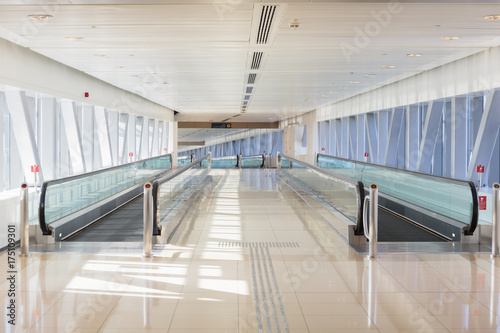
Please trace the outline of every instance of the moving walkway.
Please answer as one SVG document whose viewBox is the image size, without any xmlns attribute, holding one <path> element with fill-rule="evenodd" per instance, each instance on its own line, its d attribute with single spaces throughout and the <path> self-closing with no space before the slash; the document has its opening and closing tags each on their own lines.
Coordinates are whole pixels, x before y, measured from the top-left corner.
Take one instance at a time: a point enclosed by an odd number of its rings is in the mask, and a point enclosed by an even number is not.
<svg viewBox="0 0 500 333">
<path fill-rule="evenodd" d="M 379 190 L 379 226 L 378 239 L 382 242 L 461 242 L 468 236 L 473 235 L 478 223 L 478 205 L 476 188 L 471 182 L 441 177 L 343 159 L 325 155 L 317 155 L 316 166 L 285 156 L 280 155 L 279 165 L 288 182 L 308 197 L 320 202 L 331 211 L 341 213 L 352 231 L 340 230 L 344 237 L 352 243 L 357 235 L 363 235 L 363 205 L 368 186 L 372 183 L 377 183 Z"/>
<path fill-rule="evenodd" d="M 189 163 L 172 171 L 172 158 L 170 154 L 93 172 L 46 182 L 42 185 L 39 206 L 39 224 L 41 232 L 44 236 L 51 236 L 52 242 L 69 241 L 100 242 L 127 242 L 142 241 L 143 233 L 143 187 L 145 183 L 151 183 L 153 187 L 154 207 L 154 217 L 153 234 L 167 241 L 179 223 L 180 211 L 189 206 L 197 196 L 203 187 L 210 179 L 208 174 L 211 168 L 260 168 L 265 166 L 265 155 L 245 156 L 230 156 L 213 158 L 208 154 L 195 160 L 190 155 L 187 159 Z"/>
</svg>

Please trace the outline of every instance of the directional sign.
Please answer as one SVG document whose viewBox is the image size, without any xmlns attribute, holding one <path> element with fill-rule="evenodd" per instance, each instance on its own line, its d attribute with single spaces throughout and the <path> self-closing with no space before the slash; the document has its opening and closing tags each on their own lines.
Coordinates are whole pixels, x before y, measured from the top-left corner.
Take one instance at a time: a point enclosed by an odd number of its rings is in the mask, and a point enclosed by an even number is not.
<svg viewBox="0 0 500 333">
<path fill-rule="evenodd" d="M 220 128 L 218 129 L 224 128 L 228 128 L 228 129 L 232 128 L 232 124 L 230 123 L 211 123 L 211 128 Z"/>
<path fill-rule="evenodd" d="M 132 157 L 133 156 L 133 152 L 129 152 L 129 156 Z"/>
<path fill-rule="evenodd" d="M 39 165 L 32 165 L 31 168 L 31 172 L 36 173 L 40 172 L 39 171 Z"/>
<path fill-rule="evenodd" d="M 480 173 L 484 173 L 484 165 L 477 165 L 476 168 L 476 172 Z"/>
</svg>

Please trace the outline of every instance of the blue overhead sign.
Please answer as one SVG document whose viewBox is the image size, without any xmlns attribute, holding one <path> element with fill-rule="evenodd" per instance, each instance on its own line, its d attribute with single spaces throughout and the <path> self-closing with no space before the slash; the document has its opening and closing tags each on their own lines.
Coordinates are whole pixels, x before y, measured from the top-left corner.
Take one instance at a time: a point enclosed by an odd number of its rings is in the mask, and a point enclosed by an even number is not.
<svg viewBox="0 0 500 333">
<path fill-rule="evenodd" d="M 211 128 L 232 128 L 231 123 L 211 123 Z"/>
</svg>

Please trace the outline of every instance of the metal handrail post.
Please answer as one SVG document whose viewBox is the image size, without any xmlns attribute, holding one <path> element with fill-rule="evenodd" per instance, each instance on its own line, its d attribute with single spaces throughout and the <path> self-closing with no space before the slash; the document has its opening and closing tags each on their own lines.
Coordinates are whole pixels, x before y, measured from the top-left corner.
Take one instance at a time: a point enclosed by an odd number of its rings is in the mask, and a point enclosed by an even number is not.
<svg viewBox="0 0 500 333">
<path fill-rule="evenodd" d="M 279 150 L 277 153 L 277 169 L 281 169 L 281 156 Z"/>
<path fill-rule="evenodd" d="M 153 209 L 152 186 L 149 182 L 144 185 L 144 204 L 143 208 L 144 212 L 143 216 L 144 220 L 143 251 L 143 257 L 148 258 L 153 257 L 152 250 L 152 239 L 153 217 Z"/>
<path fill-rule="evenodd" d="M 500 196 L 499 198 L 500 190 L 500 183 L 494 183 L 493 186 L 493 207 L 492 205 L 493 210 L 492 233 L 492 257 L 500 257 L 500 247 L 499 249 L 500 236 L 499 232 L 500 232 L 500 203 L 499 204 Z"/>
<path fill-rule="evenodd" d="M 28 207 L 28 185 L 25 181 L 21 186 L 21 190 L 20 213 L 20 239 L 21 251 L 20 256 L 29 256 L 29 230 Z"/>
<path fill-rule="evenodd" d="M 369 241 L 369 257 L 373 258 L 377 257 L 378 228 L 378 188 L 376 184 L 372 183 L 369 190 L 369 197 L 365 197 L 365 200 L 363 210 L 363 218 L 364 232 L 365 236 Z M 366 208 L 369 201 L 369 225 L 366 224 Z"/>
</svg>

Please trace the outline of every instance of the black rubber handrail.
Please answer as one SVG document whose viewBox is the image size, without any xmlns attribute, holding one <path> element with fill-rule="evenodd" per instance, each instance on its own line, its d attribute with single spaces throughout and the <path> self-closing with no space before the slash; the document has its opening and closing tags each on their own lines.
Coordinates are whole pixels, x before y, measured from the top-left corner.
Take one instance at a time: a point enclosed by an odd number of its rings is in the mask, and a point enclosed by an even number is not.
<svg viewBox="0 0 500 333">
<path fill-rule="evenodd" d="M 260 168 L 263 168 L 265 164 L 265 156 L 262 154 L 256 154 L 258 155 L 254 155 L 246 156 L 238 155 L 238 167 L 242 167 L 242 160 L 246 159 L 247 158 L 255 158 L 260 157 L 262 158 L 262 162 Z"/>
<path fill-rule="evenodd" d="M 300 161 L 282 154 L 278 154 L 278 163 L 280 163 L 281 156 L 293 162 L 304 165 L 309 168 L 331 177 L 339 179 L 348 183 L 354 185 L 357 190 L 357 210 L 356 225 L 354 231 L 355 235 L 364 235 L 363 220 L 363 209 L 365 193 L 364 188 L 362 181 L 355 180 L 329 171 L 310 164 L 302 161 Z"/>
<path fill-rule="evenodd" d="M 46 181 L 42 183 L 40 191 L 39 208 L 38 207 L 39 215 L 39 226 L 42 231 L 43 235 L 51 235 L 51 232 L 46 223 L 45 214 L 45 200 L 47 188 L 50 186 L 66 182 L 84 178 L 95 175 L 101 173 L 119 169 L 132 165 L 136 165 L 148 161 L 168 156 L 170 157 L 170 169 L 162 172 L 166 172 L 172 168 L 172 154 L 167 154 L 145 159 L 116 166 L 102 169 L 90 172 L 67 177 Z"/>
<path fill-rule="evenodd" d="M 467 184 L 471 188 L 472 204 L 472 214 L 470 223 L 468 225 L 464 226 L 463 231 L 465 235 L 472 235 L 476 229 L 478 224 L 479 213 L 478 196 L 477 191 L 475 185 L 472 181 L 462 180 L 454 178 L 450 178 L 441 176 L 428 174 L 410 170 L 401 169 L 393 167 L 378 164 L 370 163 L 354 160 L 323 154 L 318 153 L 316 157 L 316 163 L 320 162 L 319 161 L 319 157 L 322 156 L 348 162 L 355 163 L 367 166 L 373 166 L 394 171 L 416 175 L 416 176 L 445 181 L 449 183 L 453 183 L 463 185 Z"/>
<path fill-rule="evenodd" d="M 161 185 L 178 176 L 191 168 L 195 167 L 199 164 L 205 159 L 210 157 L 212 153 L 208 153 L 192 162 L 189 164 L 177 169 L 171 173 L 165 176 L 155 180 L 152 184 L 153 211 L 153 235 L 161 235 L 161 230 L 159 226 L 159 218 L 158 195 L 158 190 Z M 210 167 L 210 164 L 207 166 Z"/>
</svg>

